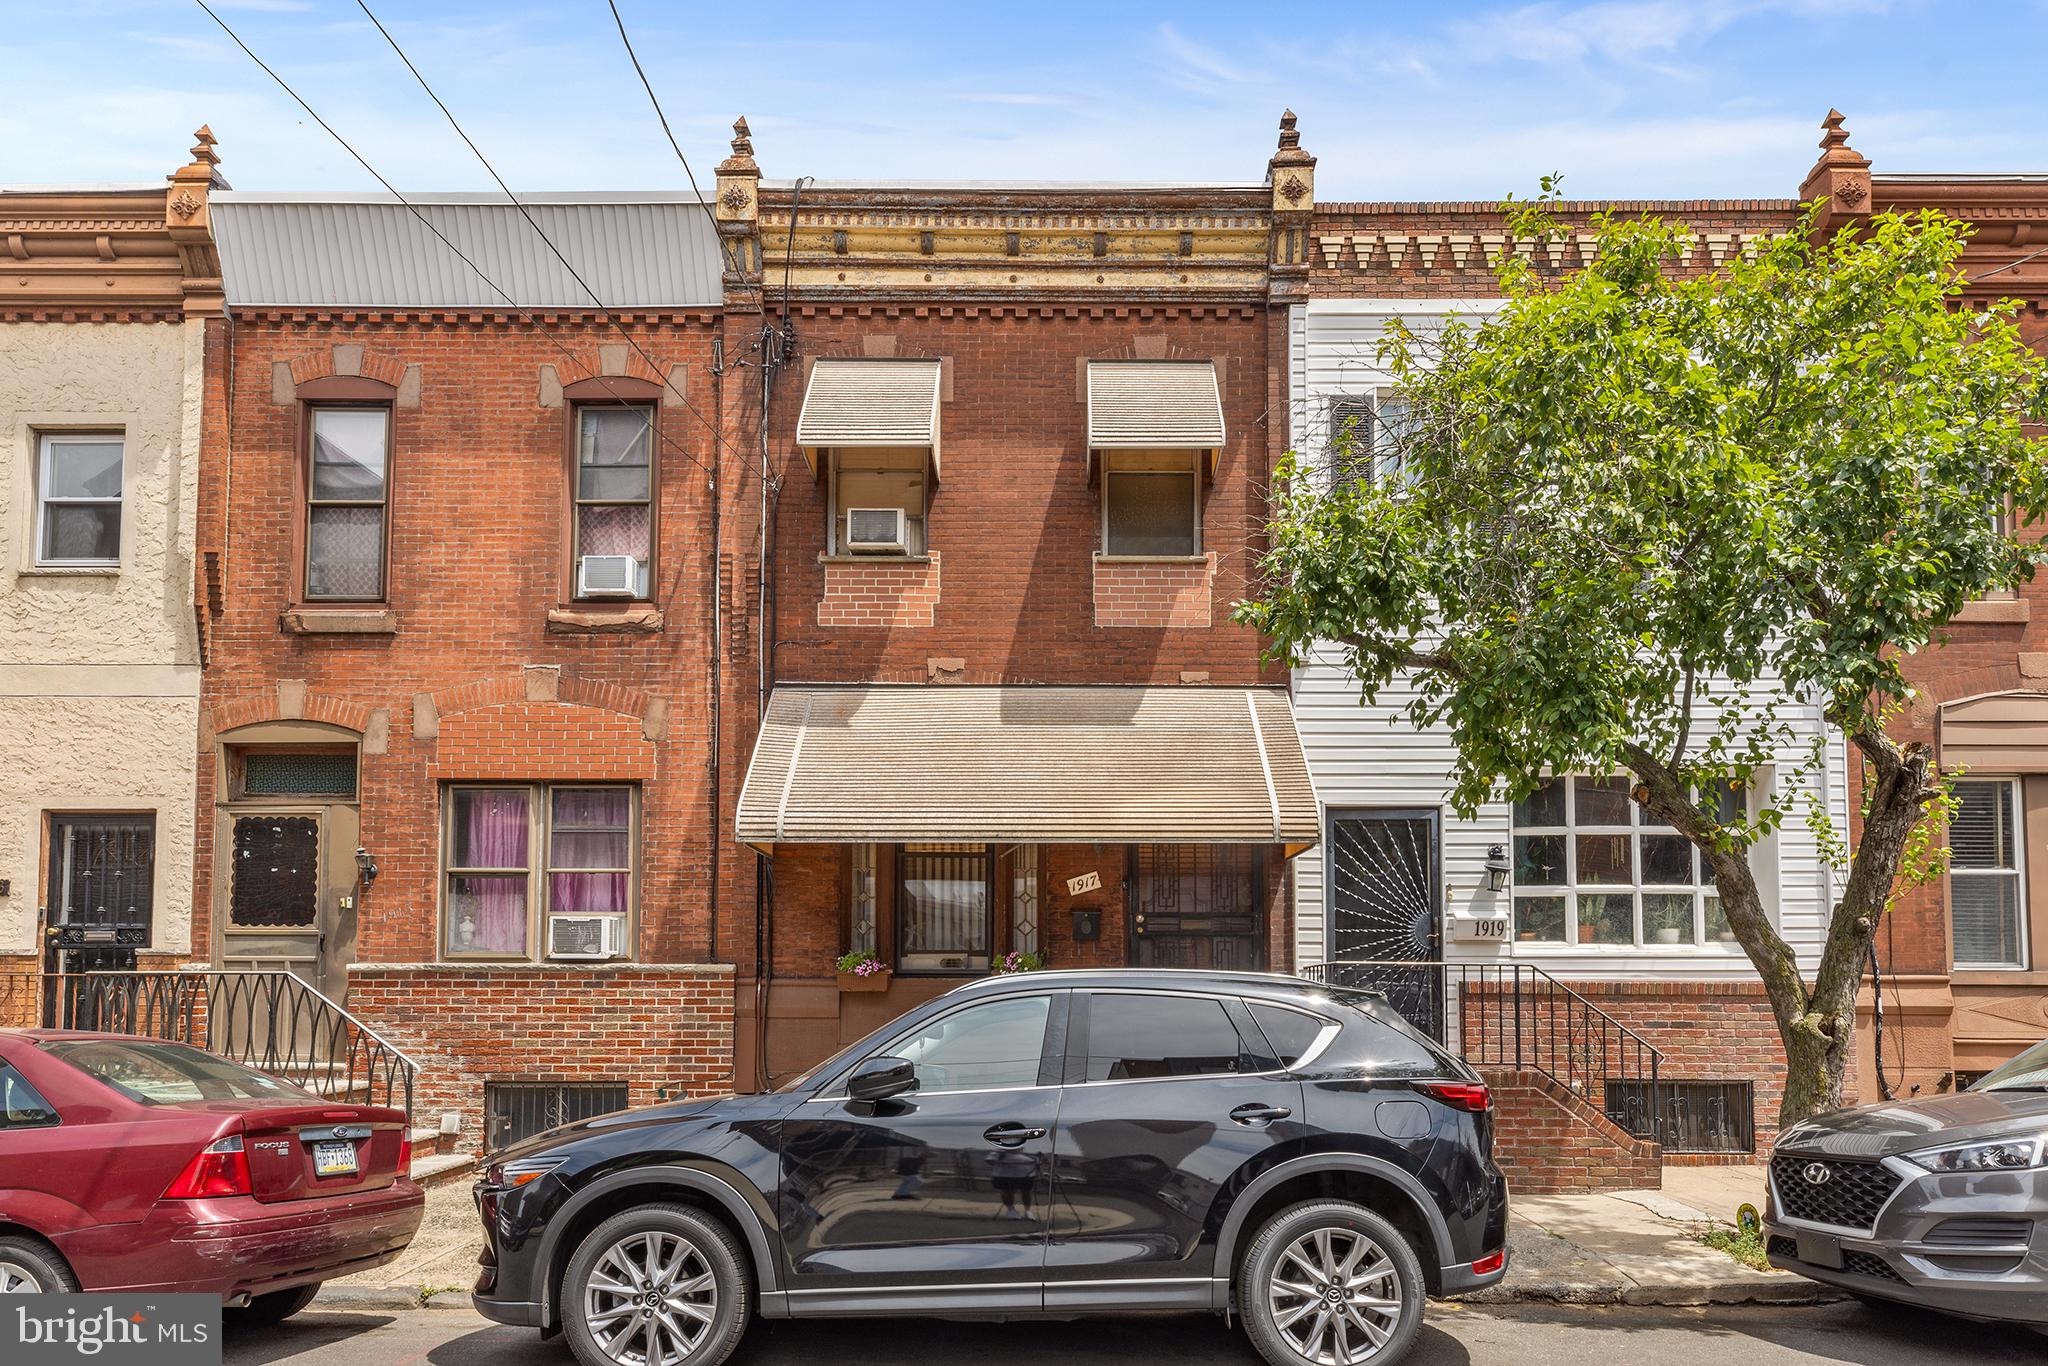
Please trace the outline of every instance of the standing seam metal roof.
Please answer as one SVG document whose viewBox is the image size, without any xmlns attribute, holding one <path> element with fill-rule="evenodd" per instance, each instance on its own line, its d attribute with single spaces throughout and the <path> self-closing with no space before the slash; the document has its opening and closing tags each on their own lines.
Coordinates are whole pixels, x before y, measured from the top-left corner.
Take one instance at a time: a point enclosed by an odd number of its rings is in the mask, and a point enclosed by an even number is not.
<svg viewBox="0 0 2048 1366">
<path fill-rule="evenodd" d="M 597 294 L 596 303 L 554 256 L 511 201 L 501 196 L 408 196 L 423 215 L 521 308 L 626 308 L 719 306 L 722 302 L 722 267 L 715 233 L 699 202 L 689 198 L 601 196 L 521 196 L 536 223 Z M 223 192 L 212 197 L 211 208 L 229 306 L 507 308 L 506 300 L 395 198 L 387 196 L 306 197 Z"/>
</svg>

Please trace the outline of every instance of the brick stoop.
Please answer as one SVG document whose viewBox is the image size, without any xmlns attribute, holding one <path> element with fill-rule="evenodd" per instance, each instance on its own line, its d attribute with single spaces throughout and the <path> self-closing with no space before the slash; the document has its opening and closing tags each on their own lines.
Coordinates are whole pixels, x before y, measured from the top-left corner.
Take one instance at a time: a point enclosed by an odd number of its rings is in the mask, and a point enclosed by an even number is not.
<svg viewBox="0 0 2048 1366">
<path fill-rule="evenodd" d="M 1493 1092 L 1496 1106 L 1494 1156 L 1516 1194 L 1568 1194 L 1661 1188 L 1661 1145 L 1632 1137 L 1586 1099 L 1540 1072 L 1481 1068 L 1482 1074 Z"/>
</svg>

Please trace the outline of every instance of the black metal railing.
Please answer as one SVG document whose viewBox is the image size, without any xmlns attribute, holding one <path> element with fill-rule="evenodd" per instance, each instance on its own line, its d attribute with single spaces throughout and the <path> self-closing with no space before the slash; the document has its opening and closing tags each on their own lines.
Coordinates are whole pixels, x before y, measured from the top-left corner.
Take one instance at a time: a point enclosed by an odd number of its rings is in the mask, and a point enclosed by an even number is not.
<svg viewBox="0 0 2048 1366">
<path fill-rule="evenodd" d="M 112 1032 L 187 1043 L 256 1069 L 278 1075 L 320 1095 L 340 1101 L 397 1107 L 411 1112 L 416 1062 L 302 979 L 283 971 L 109 971 L 54 975 L 46 979 L 45 1019 L 55 1027 Z"/>
<path fill-rule="evenodd" d="M 41 1022 L 41 975 L 33 970 L 0 972 L 0 1027 L 33 1027 Z"/>
<path fill-rule="evenodd" d="M 1602 1111 L 1634 1137 L 1663 1141 L 1662 1054 L 1641 1036 L 1544 970 L 1527 963 L 1338 960 L 1302 966 L 1298 974 L 1312 981 L 1376 992 L 1413 1024 L 1475 1066 L 1538 1072 Z M 1619 1104 L 1621 1095 L 1648 1102 Z"/>
</svg>

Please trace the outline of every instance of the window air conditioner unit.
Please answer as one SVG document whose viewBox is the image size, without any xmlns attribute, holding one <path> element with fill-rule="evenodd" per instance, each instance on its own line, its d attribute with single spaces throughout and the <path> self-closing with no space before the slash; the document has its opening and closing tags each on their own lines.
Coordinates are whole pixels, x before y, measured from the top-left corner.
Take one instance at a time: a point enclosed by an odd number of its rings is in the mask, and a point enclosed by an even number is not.
<svg viewBox="0 0 2048 1366">
<path fill-rule="evenodd" d="M 905 512 L 899 508 L 849 508 L 846 513 L 846 549 L 853 553 L 905 553 Z"/>
<path fill-rule="evenodd" d="M 548 933 L 548 956 L 552 959 L 587 960 L 603 960 L 621 957 L 625 917 L 615 914 L 557 914 L 549 916 Z"/>
<path fill-rule="evenodd" d="M 625 555 L 586 555 L 579 558 L 577 572 L 577 596 L 586 598 L 601 597 L 636 597 L 639 562 L 636 557 Z"/>
</svg>

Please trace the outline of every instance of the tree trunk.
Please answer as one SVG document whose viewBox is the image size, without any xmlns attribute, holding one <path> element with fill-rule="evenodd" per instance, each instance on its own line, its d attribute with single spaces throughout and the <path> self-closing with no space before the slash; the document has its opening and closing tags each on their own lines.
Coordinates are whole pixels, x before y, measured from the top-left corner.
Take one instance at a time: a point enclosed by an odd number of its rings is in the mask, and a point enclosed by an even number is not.
<svg viewBox="0 0 2048 1366">
<path fill-rule="evenodd" d="M 1855 1036 L 1856 994 L 1869 945 L 1888 904 L 1908 839 L 1929 797 L 1930 760 L 1922 746 L 1900 747 L 1880 733 L 1849 735 L 1870 763 L 1869 807 L 1843 894 L 1832 910 L 1819 966 L 1810 989 L 1800 973 L 1797 956 L 1770 921 L 1745 848 L 1725 849 L 1716 841 L 1714 824 L 1672 766 L 1640 745 L 1624 750 L 1640 783 L 1635 798 L 1649 814 L 1690 838 L 1714 869 L 1717 895 L 1737 940 L 1757 970 L 1773 1012 L 1788 1067 L 1779 1116 L 1780 1132 L 1810 1115 L 1840 1107 Z"/>
</svg>

